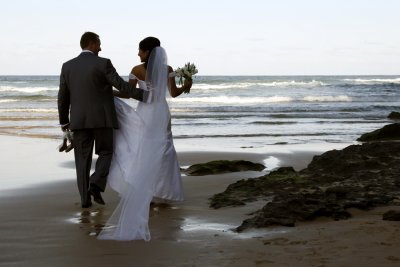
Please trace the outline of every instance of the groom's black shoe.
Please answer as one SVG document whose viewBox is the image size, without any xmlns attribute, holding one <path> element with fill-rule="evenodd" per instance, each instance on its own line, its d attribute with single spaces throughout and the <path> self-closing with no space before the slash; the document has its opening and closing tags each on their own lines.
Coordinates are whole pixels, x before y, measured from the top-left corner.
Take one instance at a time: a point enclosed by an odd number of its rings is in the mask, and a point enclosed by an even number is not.
<svg viewBox="0 0 400 267">
<path fill-rule="evenodd" d="M 96 185 L 92 184 L 91 183 L 89 190 L 88 190 L 91 195 L 93 196 L 93 200 L 97 203 L 103 205 L 105 205 L 105 203 L 101 195 L 100 190 Z"/>
</svg>

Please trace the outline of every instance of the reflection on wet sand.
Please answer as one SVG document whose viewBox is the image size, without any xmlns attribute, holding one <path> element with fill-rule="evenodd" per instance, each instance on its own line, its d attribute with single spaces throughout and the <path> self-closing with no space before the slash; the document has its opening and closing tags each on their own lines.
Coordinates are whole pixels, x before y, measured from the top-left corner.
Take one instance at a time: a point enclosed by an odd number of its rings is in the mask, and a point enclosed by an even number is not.
<svg viewBox="0 0 400 267">
<path fill-rule="evenodd" d="M 173 204 L 165 203 L 161 203 L 151 202 L 150 207 L 150 217 L 151 217 L 164 210 L 174 210 L 178 209 L 178 207 L 171 205 Z"/>
<path fill-rule="evenodd" d="M 73 218 L 68 219 L 69 222 L 81 225 L 81 229 L 87 230 L 89 235 L 92 236 L 97 236 L 103 228 L 105 224 L 101 223 L 105 220 L 105 216 L 102 208 L 97 208 L 94 210 L 84 210 L 75 214 L 74 214 Z"/>
<path fill-rule="evenodd" d="M 232 232 L 232 229 L 236 227 L 237 226 L 232 224 L 216 223 L 210 222 L 202 220 L 198 220 L 191 218 L 186 218 L 181 228 L 184 231 L 189 231 L 187 232 L 194 231 L 211 231 L 228 232 Z"/>
<path fill-rule="evenodd" d="M 87 231 L 89 236 L 98 236 L 102 229 L 106 227 L 114 227 L 105 225 L 112 212 L 105 207 L 99 207 L 93 208 L 84 210 L 83 210 L 74 214 L 73 217 L 67 220 L 68 222 L 80 225 L 80 228 Z M 167 203 L 154 203 L 152 202 L 150 206 L 150 217 L 160 216 L 164 211 L 166 212 L 170 210 L 176 210 L 180 208 Z"/>
</svg>

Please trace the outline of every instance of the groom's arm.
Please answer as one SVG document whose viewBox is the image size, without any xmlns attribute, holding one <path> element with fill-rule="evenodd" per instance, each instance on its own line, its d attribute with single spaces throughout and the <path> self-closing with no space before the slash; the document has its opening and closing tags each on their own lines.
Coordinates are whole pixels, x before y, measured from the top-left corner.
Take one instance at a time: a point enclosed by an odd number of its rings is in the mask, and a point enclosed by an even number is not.
<svg viewBox="0 0 400 267">
<path fill-rule="evenodd" d="M 70 121 L 69 120 L 70 98 L 70 94 L 69 90 L 65 77 L 64 65 L 63 65 L 60 77 L 60 81 L 58 95 L 57 101 L 58 107 L 59 118 L 59 122 L 61 126 L 66 125 L 68 125 Z"/>
<path fill-rule="evenodd" d="M 122 79 L 116 71 L 111 62 L 108 58 L 107 60 L 106 65 L 106 77 L 109 83 L 122 93 L 122 95 L 126 95 L 130 97 L 138 100 L 144 102 L 148 102 L 149 94 L 149 92 L 141 89 L 140 88 L 136 88 L 131 85 L 127 82 Z"/>
</svg>

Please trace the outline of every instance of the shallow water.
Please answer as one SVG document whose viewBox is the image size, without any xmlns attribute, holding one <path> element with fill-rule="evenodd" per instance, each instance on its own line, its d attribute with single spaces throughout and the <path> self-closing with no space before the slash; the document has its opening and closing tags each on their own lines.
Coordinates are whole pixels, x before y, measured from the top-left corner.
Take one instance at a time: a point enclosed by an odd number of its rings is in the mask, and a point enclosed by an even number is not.
<svg viewBox="0 0 400 267">
<path fill-rule="evenodd" d="M 391 112 L 399 109 L 400 103 L 400 76 L 197 76 L 190 94 L 184 94 L 177 98 L 168 100 L 172 115 L 173 133 L 176 146 L 181 150 L 228 150 L 254 152 L 265 151 L 268 146 L 290 144 L 336 144 L 353 142 L 362 134 L 379 128 L 391 122 L 386 116 Z M 57 139 L 61 137 L 58 122 L 57 108 L 58 76 L 0 76 L 0 134 L 4 134 Z M 135 100 L 129 100 L 129 104 L 136 105 Z"/>
</svg>

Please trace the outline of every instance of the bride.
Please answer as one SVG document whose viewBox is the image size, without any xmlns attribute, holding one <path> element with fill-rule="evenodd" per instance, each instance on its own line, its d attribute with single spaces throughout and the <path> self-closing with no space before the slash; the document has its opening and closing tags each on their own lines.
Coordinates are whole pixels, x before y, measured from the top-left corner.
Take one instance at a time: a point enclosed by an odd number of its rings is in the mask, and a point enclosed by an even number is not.
<svg viewBox="0 0 400 267">
<path fill-rule="evenodd" d="M 171 117 L 166 98 L 167 89 L 172 97 L 176 97 L 191 88 L 192 84 L 191 80 L 186 80 L 182 87 L 177 87 L 173 70 L 167 63 L 167 56 L 165 51 L 160 45 L 160 41 L 154 37 L 147 37 L 139 43 L 139 50 L 138 55 L 143 63 L 134 67 L 129 76 L 129 83 L 151 92 L 152 96 L 151 103 L 139 102 L 136 110 L 118 98 L 114 99 L 120 128 L 115 131 L 114 153 L 108 177 L 108 182 L 111 187 L 120 194 L 121 200 L 98 237 L 99 239 L 124 240 L 134 240 L 139 239 L 150 240 L 150 234 L 148 226 L 150 202 L 154 199 L 160 199 L 166 201 L 183 201 L 183 191 L 180 170 L 173 142 L 171 130 Z M 115 96 L 126 98 L 121 93 L 116 92 Z"/>
</svg>

